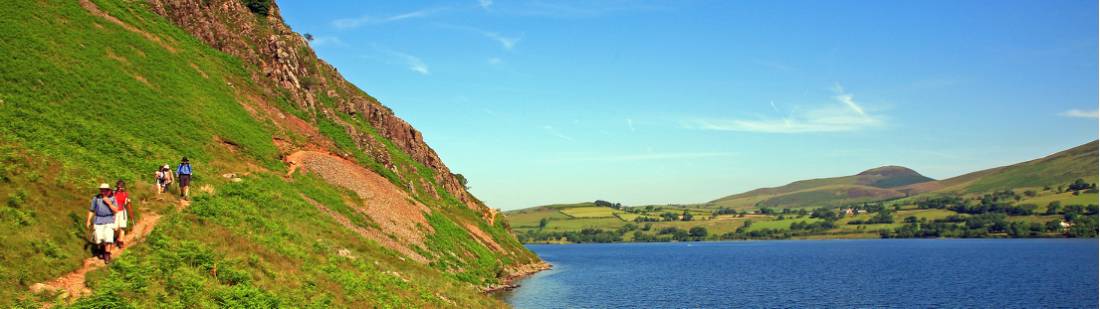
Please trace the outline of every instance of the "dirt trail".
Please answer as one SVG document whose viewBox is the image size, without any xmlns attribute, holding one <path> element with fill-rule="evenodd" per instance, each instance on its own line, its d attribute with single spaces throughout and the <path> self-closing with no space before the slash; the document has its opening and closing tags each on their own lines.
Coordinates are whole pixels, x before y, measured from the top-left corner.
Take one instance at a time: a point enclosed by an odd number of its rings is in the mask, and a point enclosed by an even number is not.
<svg viewBox="0 0 1100 309">
<path fill-rule="evenodd" d="M 91 294 L 91 290 L 85 285 L 85 277 L 88 272 L 105 266 L 106 264 L 101 260 L 95 257 L 91 257 L 84 260 L 82 267 L 61 277 L 52 280 L 45 283 L 39 283 L 31 286 L 31 290 L 36 293 L 44 291 L 54 291 L 62 293 L 62 298 L 75 299 Z M 140 220 L 134 224 L 132 228 L 122 239 L 126 246 L 120 250 L 116 248 L 112 254 L 112 259 L 117 259 L 131 247 L 141 242 L 153 229 L 160 220 L 162 215 L 150 212 L 142 215 Z M 181 200 L 177 209 L 182 210 L 190 205 L 189 201 Z"/>
</svg>

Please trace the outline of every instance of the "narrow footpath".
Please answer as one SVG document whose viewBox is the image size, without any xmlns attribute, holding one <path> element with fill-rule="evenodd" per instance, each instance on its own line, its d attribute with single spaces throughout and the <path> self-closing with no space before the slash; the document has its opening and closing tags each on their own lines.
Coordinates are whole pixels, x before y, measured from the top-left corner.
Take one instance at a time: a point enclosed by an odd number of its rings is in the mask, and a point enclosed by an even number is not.
<svg viewBox="0 0 1100 309">
<path fill-rule="evenodd" d="M 89 295 L 93 292 L 85 285 L 86 274 L 91 271 L 107 265 L 97 257 L 90 257 L 83 260 L 82 266 L 78 269 L 65 275 L 47 282 L 34 284 L 29 289 L 34 293 L 41 293 L 47 291 L 59 293 L 61 299 L 74 299 Z M 120 257 L 131 247 L 143 241 L 146 236 L 153 230 L 161 218 L 160 214 L 150 212 L 142 215 L 140 220 L 134 224 L 132 228 L 122 239 L 125 245 L 121 250 L 117 249 L 112 254 L 113 259 Z M 191 202 L 184 200 L 180 200 L 177 209 L 182 210 L 189 206 Z"/>
</svg>

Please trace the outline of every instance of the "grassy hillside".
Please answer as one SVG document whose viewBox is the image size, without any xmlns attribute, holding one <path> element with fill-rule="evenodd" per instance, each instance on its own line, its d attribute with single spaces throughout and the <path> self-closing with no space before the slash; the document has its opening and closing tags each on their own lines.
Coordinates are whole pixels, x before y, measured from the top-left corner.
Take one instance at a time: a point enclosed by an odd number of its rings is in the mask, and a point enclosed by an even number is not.
<svg viewBox="0 0 1100 309">
<path fill-rule="evenodd" d="M 27 287 L 71 272 L 90 256 L 81 224 L 96 184 L 122 179 L 131 184 L 138 219 L 155 214 L 163 216 L 153 233 L 110 266 L 89 273 L 87 283 L 94 293 L 74 303 L 78 307 L 276 307 L 280 306 L 341 307 L 373 307 L 502 306 L 498 301 L 480 294 L 479 287 L 495 282 L 506 268 L 538 261 L 510 235 L 500 220 L 492 222 L 445 189 L 445 177 L 417 160 L 425 155 L 407 153 L 408 141 L 393 141 L 361 116 L 333 113 L 334 105 L 304 106 L 288 92 L 272 88 L 255 65 L 214 49 L 155 13 L 142 1 L 95 0 L 91 1 L 18 1 L 0 7 L 0 31 L 10 39 L 0 40 L 0 157 L 0 220 L 8 228 L 0 236 L 0 262 L 0 307 L 54 302 L 56 295 L 31 295 Z M 341 153 L 385 177 L 427 207 L 424 246 L 415 248 L 432 261 L 421 265 L 365 237 L 315 206 L 314 202 L 348 218 L 359 229 L 379 232 L 379 225 L 358 210 L 358 196 L 301 171 L 286 177 L 285 152 L 307 147 Z M 154 167 L 167 163 L 175 164 L 181 156 L 189 156 L 196 169 L 191 207 L 178 211 L 172 195 L 154 196 L 149 184 Z M 471 226 L 484 232 L 501 248 L 492 248 L 471 235 Z M 239 182 L 219 176 L 228 172 L 241 176 Z M 203 2 L 216 7 L 233 0 Z M 378 144 L 367 153 L 361 143 Z M 325 92 L 319 87 L 307 91 Z"/>
<path fill-rule="evenodd" d="M 764 207 L 781 208 L 795 208 L 819 206 L 837 206 L 847 204 L 876 201 L 908 196 L 908 191 L 897 189 L 909 185 L 926 182 L 933 180 L 907 168 L 895 166 L 885 166 L 862 172 L 856 175 L 849 176 L 798 181 L 779 187 L 758 189 L 725 197 L 709 202 L 708 206 L 719 208 L 747 209 Z"/>
<path fill-rule="evenodd" d="M 940 181 L 934 181 L 902 167 L 881 167 L 851 176 L 800 181 L 781 187 L 759 189 L 721 199 L 704 205 L 668 206 L 602 207 L 592 203 L 552 205 L 511 211 L 504 213 L 522 241 L 531 242 L 679 241 L 745 239 L 808 238 L 945 237 L 1096 237 L 1098 195 L 1095 187 L 1097 176 L 1097 141 L 1046 157 L 1014 165 L 981 171 Z"/>
<path fill-rule="evenodd" d="M 1040 188 L 1048 186 L 1057 187 L 1081 178 L 1090 183 L 1097 183 L 1097 167 L 1100 156 L 1097 140 L 1038 159 L 1007 166 L 984 170 L 963 175 L 928 184 L 917 184 L 928 186 L 934 191 L 945 193 L 949 192 L 976 193 L 1018 188 L 1035 187 Z"/>
</svg>

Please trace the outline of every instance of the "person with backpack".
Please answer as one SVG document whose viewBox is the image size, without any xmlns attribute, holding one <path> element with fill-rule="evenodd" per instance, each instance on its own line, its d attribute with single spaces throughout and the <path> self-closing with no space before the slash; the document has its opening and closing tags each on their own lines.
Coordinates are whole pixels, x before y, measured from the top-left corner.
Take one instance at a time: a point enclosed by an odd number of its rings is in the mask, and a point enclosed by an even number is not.
<svg viewBox="0 0 1100 309">
<path fill-rule="evenodd" d="M 123 237 L 124 238 L 130 215 L 132 212 L 131 203 L 128 197 L 128 192 L 125 191 L 125 184 L 123 180 L 117 180 L 115 190 L 111 195 L 120 210 L 115 213 L 115 223 L 116 239 L 115 244 L 120 250 L 124 245 Z"/>
<path fill-rule="evenodd" d="M 170 184 L 173 182 L 173 177 L 168 164 L 165 164 L 158 169 L 155 173 L 155 183 L 157 187 L 157 191 L 158 195 L 164 192 L 167 192 Z"/>
<path fill-rule="evenodd" d="M 181 198 L 189 199 L 189 187 L 192 175 L 192 169 L 190 165 L 187 157 L 183 157 L 176 171 L 176 175 L 179 180 L 180 193 Z"/>
<path fill-rule="evenodd" d="M 92 198 L 91 202 L 91 206 L 88 213 L 85 226 L 89 228 L 94 228 L 93 233 L 93 243 L 99 247 L 98 257 L 109 263 L 111 258 L 111 245 L 114 241 L 114 235 L 115 213 L 120 210 L 119 206 L 115 203 L 114 199 L 108 196 L 111 192 L 111 188 L 108 184 L 104 183 L 99 186 L 99 193 Z"/>
</svg>

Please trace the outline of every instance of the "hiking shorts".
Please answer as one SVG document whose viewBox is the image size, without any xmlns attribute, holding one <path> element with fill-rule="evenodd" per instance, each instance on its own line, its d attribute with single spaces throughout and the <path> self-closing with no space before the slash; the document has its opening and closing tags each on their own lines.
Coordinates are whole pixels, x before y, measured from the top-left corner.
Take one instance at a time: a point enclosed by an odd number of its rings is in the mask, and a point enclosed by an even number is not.
<svg viewBox="0 0 1100 309">
<path fill-rule="evenodd" d="M 179 186 L 182 187 L 188 187 L 190 183 L 191 179 L 191 175 L 187 174 L 182 174 L 180 175 L 179 176 Z"/>
<path fill-rule="evenodd" d="M 122 229 L 127 228 L 128 218 L 128 214 L 126 210 L 121 210 L 123 211 L 116 212 L 115 215 L 115 221 L 114 225 L 118 228 Z"/>
<path fill-rule="evenodd" d="M 112 243 L 114 242 L 114 224 L 98 224 L 94 226 L 94 237 L 93 241 L 95 244 Z"/>
</svg>

